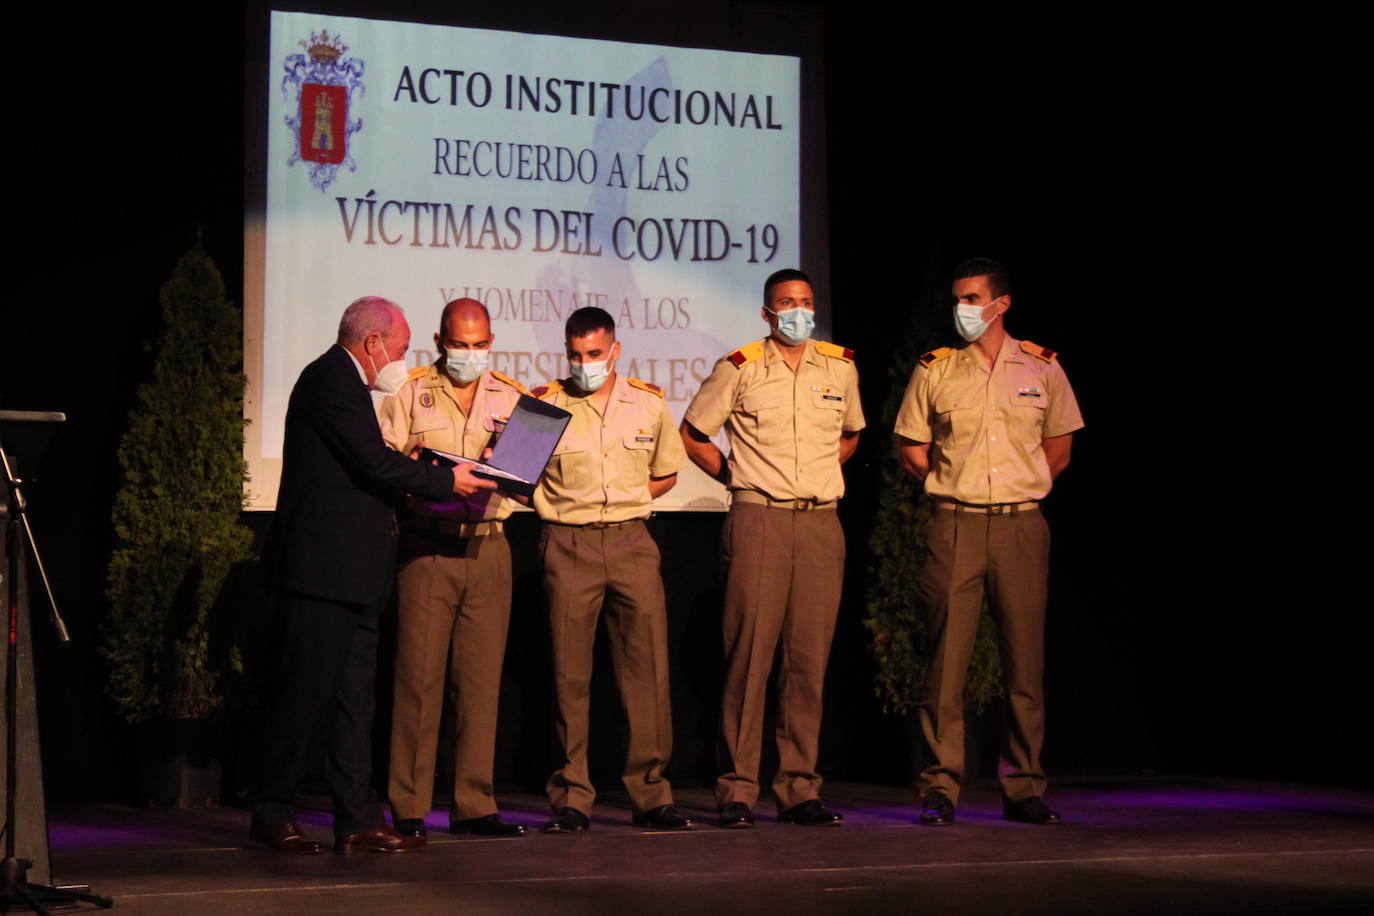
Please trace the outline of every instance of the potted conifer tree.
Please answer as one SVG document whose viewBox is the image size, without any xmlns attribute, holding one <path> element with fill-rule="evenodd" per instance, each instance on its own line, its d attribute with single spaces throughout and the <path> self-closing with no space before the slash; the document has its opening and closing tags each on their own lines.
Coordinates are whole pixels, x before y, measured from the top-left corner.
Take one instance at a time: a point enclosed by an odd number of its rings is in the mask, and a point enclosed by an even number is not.
<svg viewBox="0 0 1374 916">
<path fill-rule="evenodd" d="M 112 510 L 115 544 L 108 571 L 109 614 L 102 630 L 102 653 L 109 666 L 108 693 L 125 719 L 139 724 L 146 799 L 155 804 L 195 805 L 216 803 L 220 769 L 209 753 L 208 719 L 222 703 L 224 680 L 243 667 L 234 638 L 237 603 L 225 587 L 235 567 L 251 559 L 251 533 L 239 520 L 245 481 L 241 312 L 226 300 L 223 279 L 199 244 L 180 259 L 160 295 L 162 322 L 151 379 L 141 384 L 117 453 L 124 475 Z"/>
</svg>

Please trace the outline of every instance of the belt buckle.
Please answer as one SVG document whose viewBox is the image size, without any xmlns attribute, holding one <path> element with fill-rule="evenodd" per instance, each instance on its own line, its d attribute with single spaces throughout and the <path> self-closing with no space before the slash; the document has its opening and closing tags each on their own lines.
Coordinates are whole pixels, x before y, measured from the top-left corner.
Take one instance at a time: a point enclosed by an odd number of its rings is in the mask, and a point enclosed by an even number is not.
<svg viewBox="0 0 1374 916">
<path fill-rule="evenodd" d="M 1007 507 L 1005 504 L 993 504 L 986 507 L 987 514 L 991 516 L 994 515 L 1000 515 L 1005 514 Z"/>
<path fill-rule="evenodd" d="M 808 511 L 813 508 L 813 501 L 805 498 L 799 498 L 794 501 L 793 509 L 796 511 Z"/>
</svg>

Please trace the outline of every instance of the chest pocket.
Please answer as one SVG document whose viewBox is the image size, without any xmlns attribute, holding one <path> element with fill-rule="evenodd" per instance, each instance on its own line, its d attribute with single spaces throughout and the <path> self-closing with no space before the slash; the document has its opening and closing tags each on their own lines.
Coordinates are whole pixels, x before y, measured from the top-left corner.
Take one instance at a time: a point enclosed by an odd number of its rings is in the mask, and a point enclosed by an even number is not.
<svg viewBox="0 0 1374 916">
<path fill-rule="evenodd" d="M 501 431 L 505 428 L 501 419 L 488 416 L 477 422 L 469 423 L 464 437 L 467 454 L 476 456 L 480 459 L 482 451 L 489 446 L 494 447 Z"/>
<path fill-rule="evenodd" d="M 1015 433 L 1030 441 L 1036 441 L 1040 439 L 1050 401 L 1049 395 L 1042 381 L 1037 378 L 1026 381 L 1015 381 L 1008 392 L 1008 417 Z"/>
<path fill-rule="evenodd" d="M 647 433 L 629 432 L 622 437 L 622 455 L 627 473 L 635 475 L 634 479 L 647 476 L 651 457 L 656 444 L 656 437 L 652 431 Z"/>
<path fill-rule="evenodd" d="M 834 391 L 829 392 L 813 391 L 811 402 L 812 406 L 811 419 L 815 428 L 828 443 L 840 435 L 846 402 L 843 396 Z"/>
<path fill-rule="evenodd" d="M 750 430 L 761 445 L 776 446 L 790 439 L 790 430 L 788 422 L 790 410 L 790 401 L 785 407 L 780 399 L 761 393 L 745 394 L 741 401 L 741 410 L 743 414 L 743 425 Z"/>
<path fill-rule="evenodd" d="M 560 441 L 550 459 L 548 471 L 554 483 L 562 490 L 580 490 L 589 487 L 591 483 L 591 463 L 593 459 L 593 451 L 584 440 L 570 440 L 566 435 Z"/>
<path fill-rule="evenodd" d="M 431 400 L 431 406 L 424 406 L 421 397 L 417 397 L 411 412 L 409 436 L 409 445 L 412 446 L 421 441 L 432 447 L 449 450 L 459 445 L 451 419 L 432 404 L 434 394 L 427 389 L 421 389 L 420 396 L 426 396 Z"/>
<path fill-rule="evenodd" d="M 943 449 L 951 451 L 965 451 L 974 440 L 982 421 L 982 412 L 973 398 L 967 395 L 950 394 L 937 396 L 934 403 L 935 419 L 935 442 Z"/>
</svg>

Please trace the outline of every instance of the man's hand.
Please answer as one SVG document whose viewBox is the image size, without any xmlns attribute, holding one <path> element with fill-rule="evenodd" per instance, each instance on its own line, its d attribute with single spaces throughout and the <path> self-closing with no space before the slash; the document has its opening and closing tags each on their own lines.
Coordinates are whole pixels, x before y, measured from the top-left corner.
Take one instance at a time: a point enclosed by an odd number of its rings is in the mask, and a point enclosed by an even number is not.
<svg viewBox="0 0 1374 916">
<path fill-rule="evenodd" d="M 903 469 L 919 481 L 924 481 L 929 473 L 929 443 L 919 443 L 905 437 L 898 435 L 896 439 L 899 461 Z"/>
<path fill-rule="evenodd" d="M 419 460 L 422 453 L 426 447 L 424 441 L 420 440 L 408 453 L 408 457 L 414 460 Z M 430 462 L 434 464 L 438 462 Z"/>
<path fill-rule="evenodd" d="M 470 496 L 481 490 L 493 490 L 497 489 L 496 481 L 475 476 L 472 472 L 473 463 L 461 463 L 452 468 L 453 476 L 453 493 L 465 497 Z"/>
</svg>

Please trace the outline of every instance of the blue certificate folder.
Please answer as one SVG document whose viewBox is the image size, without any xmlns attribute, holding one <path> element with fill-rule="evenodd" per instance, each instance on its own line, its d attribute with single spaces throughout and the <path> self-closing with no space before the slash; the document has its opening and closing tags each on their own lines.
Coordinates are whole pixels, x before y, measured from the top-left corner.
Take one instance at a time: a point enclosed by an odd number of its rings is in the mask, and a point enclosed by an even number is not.
<svg viewBox="0 0 1374 916">
<path fill-rule="evenodd" d="M 487 462 L 476 461 L 438 450 L 426 448 L 420 457 L 426 460 L 436 459 L 449 467 L 459 463 L 473 463 L 473 475 L 495 480 L 501 490 L 531 496 L 537 482 L 571 418 L 570 413 L 551 404 L 522 394 Z"/>
</svg>

